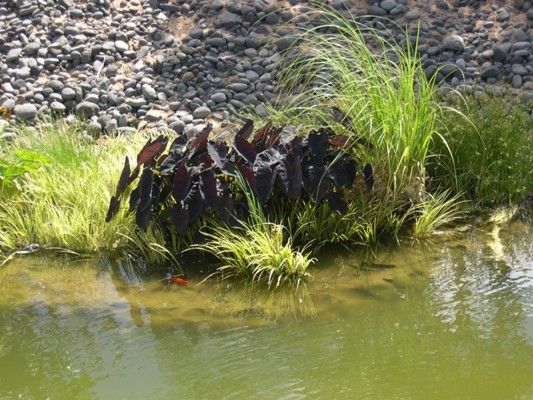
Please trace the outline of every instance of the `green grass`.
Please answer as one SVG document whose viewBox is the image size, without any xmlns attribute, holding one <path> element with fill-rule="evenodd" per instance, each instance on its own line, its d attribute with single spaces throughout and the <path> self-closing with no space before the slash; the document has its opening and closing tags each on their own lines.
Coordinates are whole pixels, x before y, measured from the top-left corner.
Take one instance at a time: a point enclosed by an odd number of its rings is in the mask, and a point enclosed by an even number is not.
<svg viewBox="0 0 533 400">
<path fill-rule="evenodd" d="M 101 252 L 112 252 L 119 249 L 143 254 L 159 260 L 166 258 L 165 251 L 154 252 L 164 242 L 155 229 L 148 235 L 140 237 L 136 232 L 133 217 L 123 208 L 112 222 L 106 224 L 105 217 L 110 198 L 115 189 L 118 175 L 122 167 L 124 154 L 134 155 L 142 147 L 145 137 L 138 135 L 119 137 L 107 140 L 103 137 L 97 145 L 87 140 L 83 123 L 67 123 L 63 121 L 43 121 L 34 128 L 16 126 L 16 138 L 11 144 L 3 143 L 0 152 L 0 159 L 6 164 L 19 162 L 15 154 L 35 154 L 48 161 L 17 176 L 17 189 L 1 193 L 0 216 L 2 223 L 0 230 L 0 249 L 5 253 L 21 248 L 30 243 L 38 243 L 43 247 L 63 248 L 82 254 Z"/>
<path fill-rule="evenodd" d="M 293 101 L 284 102 L 281 112 L 290 119 L 303 120 L 308 124 L 322 120 L 331 121 L 332 108 L 336 107 L 344 113 L 351 129 L 343 132 L 351 135 L 354 145 L 362 140 L 372 144 L 372 149 L 362 149 L 364 160 L 372 163 L 377 174 L 394 191 L 417 190 L 423 183 L 426 157 L 435 129 L 436 116 L 441 109 L 434 100 L 436 89 L 433 81 L 426 79 L 420 61 L 417 57 L 417 45 L 408 40 L 402 49 L 394 40 L 383 35 L 381 29 L 369 29 L 356 24 L 353 16 L 345 17 L 320 2 L 315 2 L 319 19 L 314 28 L 304 31 L 297 45 L 298 55 L 294 56 L 290 51 L 282 62 L 285 67 L 281 75 L 284 94 L 291 94 Z M 373 42 L 379 52 L 372 51 L 366 42 Z M 332 124 L 342 131 L 340 125 Z"/>
<path fill-rule="evenodd" d="M 253 282 L 265 282 L 269 288 L 289 285 L 298 288 L 301 282 L 307 275 L 307 269 L 315 260 L 305 253 L 305 247 L 301 252 L 295 248 L 292 237 L 283 225 L 267 221 L 256 198 L 250 192 L 246 191 L 247 199 L 250 213 L 248 221 L 238 221 L 237 227 L 230 227 L 214 221 L 209 225 L 210 229 L 204 233 L 206 242 L 193 246 L 193 248 L 212 254 L 224 264 L 216 269 L 224 278 L 236 276 L 248 278 Z"/>
<path fill-rule="evenodd" d="M 520 202 L 533 192 L 533 117 L 530 106 L 509 95 L 492 95 L 488 94 L 481 97 L 455 97 L 448 100 L 453 106 L 454 110 L 446 110 L 439 122 L 439 129 L 445 142 L 436 139 L 431 150 L 434 155 L 429 162 L 429 172 L 432 178 L 432 186 L 453 190 L 457 193 L 464 192 L 466 198 L 482 206 L 495 206 L 503 204 Z"/>
</svg>

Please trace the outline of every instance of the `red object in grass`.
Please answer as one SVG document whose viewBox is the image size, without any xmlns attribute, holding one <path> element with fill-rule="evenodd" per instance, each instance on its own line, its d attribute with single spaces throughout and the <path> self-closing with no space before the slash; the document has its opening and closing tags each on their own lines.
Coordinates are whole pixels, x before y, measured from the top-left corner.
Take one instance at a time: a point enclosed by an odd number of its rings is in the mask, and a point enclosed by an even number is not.
<svg viewBox="0 0 533 400">
<path fill-rule="evenodd" d="M 182 278 L 176 277 L 171 277 L 170 280 L 171 282 L 185 285 L 189 283 L 188 281 Z"/>
</svg>

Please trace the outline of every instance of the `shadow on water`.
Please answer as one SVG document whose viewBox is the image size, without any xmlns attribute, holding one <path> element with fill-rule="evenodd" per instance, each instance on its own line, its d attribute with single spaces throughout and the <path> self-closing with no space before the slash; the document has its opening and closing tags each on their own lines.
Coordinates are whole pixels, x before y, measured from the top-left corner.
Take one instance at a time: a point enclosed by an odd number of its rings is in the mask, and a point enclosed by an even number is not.
<svg viewBox="0 0 533 400">
<path fill-rule="evenodd" d="M 404 243 L 368 252 L 329 247 L 323 251 L 308 283 L 297 291 L 289 289 L 269 291 L 243 283 L 211 279 L 197 286 L 202 278 L 190 274 L 188 285 L 167 284 L 164 270 L 152 270 L 141 263 L 80 260 L 58 256 L 20 258 L 0 269 L 0 398 L 33 398 L 86 399 L 115 398 L 260 399 L 301 398 L 324 399 L 382 398 L 387 399 L 525 399 L 533 396 L 533 230 L 529 222 L 472 224 L 432 243 Z"/>
</svg>

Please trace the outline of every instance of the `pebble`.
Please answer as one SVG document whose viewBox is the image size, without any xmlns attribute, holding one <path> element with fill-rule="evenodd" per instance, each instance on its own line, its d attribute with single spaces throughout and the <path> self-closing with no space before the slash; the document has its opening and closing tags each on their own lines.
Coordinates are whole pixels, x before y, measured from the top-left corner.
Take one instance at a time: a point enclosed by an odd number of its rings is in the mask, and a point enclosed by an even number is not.
<svg viewBox="0 0 533 400">
<path fill-rule="evenodd" d="M 100 111 L 99 105 L 92 102 L 87 101 L 83 101 L 77 105 L 75 109 L 78 114 L 83 116 L 87 118 L 97 115 Z"/>
<path fill-rule="evenodd" d="M 18 104 L 14 106 L 13 112 L 16 118 L 24 121 L 31 120 L 36 116 L 38 111 L 35 105 L 33 104 L 26 103 L 24 104 Z"/>
<path fill-rule="evenodd" d="M 299 40 L 293 27 L 304 28 L 314 24 L 308 0 L 289 0 L 290 10 L 277 7 L 276 1 L 252 0 L 244 2 L 220 0 L 165 0 L 121 1 L 112 9 L 110 0 L 90 0 L 84 8 L 71 0 L 0 0 L 0 25 L 5 26 L 0 46 L 0 103 L 8 103 L 16 118 L 30 120 L 41 111 L 76 113 L 90 119 L 88 130 L 93 137 L 103 131 L 112 132 L 129 127 L 167 127 L 178 133 L 197 130 L 208 116 L 217 123 L 225 121 L 241 107 L 250 106 L 264 118 L 268 117 L 267 107 L 260 102 L 274 102 L 280 54 L 291 49 Z M 404 0 L 368 0 L 363 8 L 352 7 L 342 0 L 331 0 L 331 5 L 337 10 L 351 12 L 363 21 L 376 25 L 378 16 L 392 19 L 396 25 L 380 20 L 399 42 L 406 42 L 401 30 L 408 29 L 412 43 L 416 37 L 416 25 L 420 24 L 419 52 L 422 58 L 425 74 L 454 87 L 475 87 L 482 92 L 488 83 L 504 83 L 522 91 L 533 91 L 533 51 L 531 27 L 533 8 L 531 1 L 515 0 L 513 4 L 487 5 L 468 0 L 453 1 L 445 0 L 411 2 Z M 172 24 L 186 19 L 191 22 L 183 37 L 167 28 Z"/>
</svg>

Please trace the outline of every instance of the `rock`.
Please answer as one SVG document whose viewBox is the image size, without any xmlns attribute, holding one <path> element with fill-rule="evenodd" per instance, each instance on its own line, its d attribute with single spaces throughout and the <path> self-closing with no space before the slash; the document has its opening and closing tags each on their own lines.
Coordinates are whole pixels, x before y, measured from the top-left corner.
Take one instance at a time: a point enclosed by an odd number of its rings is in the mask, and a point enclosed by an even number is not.
<svg viewBox="0 0 533 400">
<path fill-rule="evenodd" d="M 437 8 L 441 9 L 446 11 L 450 9 L 450 5 L 444 0 L 437 0 L 436 3 Z"/>
<path fill-rule="evenodd" d="M 83 101 L 76 106 L 75 110 L 78 114 L 83 116 L 87 118 L 98 115 L 100 111 L 100 109 L 98 105 L 92 102 L 87 101 Z"/>
<path fill-rule="evenodd" d="M 393 9 L 397 6 L 397 2 L 394 0 L 385 0 L 380 3 L 380 7 L 387 11 L 391 11 Z"/>
<path fill-rule="evenodd" d="M 518 75 L 523 76 L 528 75 L 528 71 L 523 65 L 519 64 L 513 64 L 511 67 L 511 71 L 516 75 Z"/>
<path fill-rule="evenodd" d="M 16 48 L 9 51 L 5 58 L 5 62 L 8 63 L 13 63 L 17 62 L 22 52 L 22 49 L 20 48 Z"/>
<path fill-rule="evenodd" d="M 415 10 L 411 10 L 405 14 L 405 19 L 409 21 L 411 21 L 416 20 L 420 18 L 420 14 L 419 12 Z"/>
<path fill-rule="evenodd" d="M 462 37 L 458 35 L 449 35 L 444 38 L 443 43 L 444 47 L 449 50 L 456 51 L 460 51 L 464 50 L 465 45 Z"/>
<path fill-rule="evenodd" d="M 298 38 L 294 36 L 287 35 L 278 39 L 275 43 L 278 49 L 278 50 L 282 51 L 287 49 L 292 46 L 297 42 Z"/>
<path fill-rule="evenodd" d="M 498 66 L 490 65 L 482 70 L 480 74 L 481 79 L 486 79 L 495 77 L 499 75 L 501 71 L 499 67 Z"/>
<path fill-rule="evenodd" d="M 16 118 L 24 121 L 31 120 L 36 116 L 38 111 L 35 105 L 33 104 L 27 103 L 23 103 L 25 104 L 18 104 L 14 106 L 13 112 Z"/>
<path fill-rule="evenodd" d="M 238 25 L 242 24 L 242 17 L 236 14 L 226 11 L 221 16 L 219 21 L 221 26 L 224 27 L 232 27 L 238 24 Z"/>
<path fill-rule="evenodd" d="M 494 48 L 493 55 L 494 60 L 497 61 L 502 62 L 506 59 L 508 51 L 508 48 L 509 47 L 501 45 L 503 46 L 498 46 Z"/>
<path fill-rule="evenodd" d="M 122 53 L 128 50 L 129 50 L 129 46 L 126 42 L 119 40 L 117 41 L 115 41 L 114 45 L 117 50 L 118 51 Z"/>
<path fill-rule="evenodd" d="M 511 82 L 511 86 L 516 89 L 520 89 L 521 88 L 523 84 L 523 80 L 521 76 L 519 75 L 514 75 Z"/>
<path fill-rule="evenodd" d="M 75 99 L 76 97 L 76 91 L 70 87 L 65 87 L 61 92 L 61 96 L 64 100 L 68 100 Z"/>
<path fill-rule="evenodd" d="M 144 98 L 129 98 L 126 100 L 126 104 L 134 108 L 139 108 L 144 106 L 148 103 L 147 102 Z"/>
<path fill-rule="evenodd" d="M 185 124 L 183 121 L 179 120 L 169 124 L 169 128 L 171 129 L 178 134 L 180 134 L 184 131 L 185 125 Z"/>
<path fill-rule="evenodd" d="M 211 112 L 209 108 L 207 107 L 201 106 L 203 107 L 198 107 L 197 109 L 193 111 L 193 115 L 192 113 L 194 119 L 203 119 L 207 117 L 210 113 Z"/>
<path fill-rule="evenodd" d="M 26 45 L 23 50 L 24 55 L 29 56 L 31 56 L 35 54 L 41 47 L 40 43 L 32 42 Z"/>
<path fill-rule="evenodd" d="M 510 16 L 509 12 L 507 10 L 503 10 L 503 11 L 499 13 L 496 17 L 496 20 L 499 22 L 503 22 L 509 20 Z"/>
<path fill-rule="evenodd" d="M 87 124 L 87 132 L 90 136 L 95 137 L 99 136 L 102 131 L 102 127 L 97 121 L 93 120 L 92 120 Z"/>
<path fill-rule="evenodd" d="M 238 83 L 233 83 L 229 85 L 228 86 L 229 89 L 238 92 L 243 92 L 247 90 L 248 89 L 248 85 L 244 83 L 242 83 L 236 82 Z"/>
<path fill-rule="evenodd" d="M 141 89 L 142 93 L 146 100 L 155 100 L 158 98 L 156 90 L 150 85 L 148 84 L 143 84 Z"/>
<path fill-rule="evenodd" d="M 60 102 L 58 101 L 53 101 L 50 105 L 50 110 L 51 108 L 52 112 L 59 113 L 65 112 L 66 108 L 66 106 Z"/>
<path fill-rule="evenodd" d="M 215 102 L 216 103 L 222 103 L 226 101 L 227 99 L 227 97 L 225 93 L 219 92 L 218 93 L 214 93 L 211 97 L 211 100 Z"/>
</svg>

